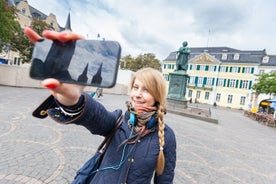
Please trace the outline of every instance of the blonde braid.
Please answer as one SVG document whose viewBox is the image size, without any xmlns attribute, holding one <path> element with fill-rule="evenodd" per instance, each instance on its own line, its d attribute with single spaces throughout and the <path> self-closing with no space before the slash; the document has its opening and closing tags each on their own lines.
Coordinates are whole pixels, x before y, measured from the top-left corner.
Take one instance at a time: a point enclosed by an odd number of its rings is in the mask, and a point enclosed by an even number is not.
<svg viewBox="0 0 276 184">
<path fill-rule="evenodd" d="M 165 110 L 160 107 L 160 105 L 157 111 L 158 111 L 158 131 L 159 143 L 160 149 L 159 153 L 156 167 L 155 172 L 158 174 L 156 175 L 161 175 L 163 172 L 165 165 L 165 158 L 163 150 L 165 144 L 164 131 L 165 126 L 164 121 L 164 114 Z"/>
</svg>

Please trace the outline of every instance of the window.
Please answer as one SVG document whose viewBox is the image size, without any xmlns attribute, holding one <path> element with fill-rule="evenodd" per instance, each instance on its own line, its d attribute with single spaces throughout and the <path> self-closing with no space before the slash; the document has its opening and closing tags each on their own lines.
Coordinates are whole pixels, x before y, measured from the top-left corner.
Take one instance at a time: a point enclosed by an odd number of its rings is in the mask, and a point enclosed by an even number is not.
<svg viewBox="0 0 276 184">
<path fill-rule="evenodd" d="M 192 65 L 192 70 L 196 70 L 197 68 L 197 66 L 196 65 Z"/>
<path fill-rule="evenodd" d="M 21 12 L 24 16 L 26 12 L 26 9 L 24 7 L 21 11 Z"/>
<path fill-rule="evenodd" d="M 249 67 L 244 67 L 244 72 L 242 73 L 251 73 L 251 68 Z"/>
<path fill-rule="evenodd" d="M 188 92 L 188 97 L 192 97 L 192 92 L 194 91 L 190 90 Z"/>
<path fill-rule="evenodd" d="M 18 57 L 14 57 L 14 65 L 20 65 L 20 58 Z"/>
<path fill-rule="evenodd" d="M 201 91 L 197 91 L 196 96 L 197 99 L 201 98 L 200 97 Z"/>
<path fill-rule="evenodd" d="M 227 60 L 227 53 L 223 53 L 222 56 L 222 60 Z"/>
<path fill-rule="evenodd" d="M 218 81 L 217 87 L 218 86 L 223 86 L 224 82 L 224 79 L 223 78 L 219 78 Z"/>
<path fill-rule="evenodd" d="M 205 69 L 205 65 L 200 65 L 200 70 L 204 71 Z"/>
<path fill-rule="evenodd" d="M 193 83 L 194 85 L 195 81 L 195 77 L 193 76 L 191 76 L 189 82 L 189 83 Z"/>
<path fill-rule="evenodd" d="M 209 92 L 205 92 L 205 100 L 208 100 L 209 98 L 210 93 Z"/>
<path fill-rule="evenodd" d="M 221 66 L 220 68 L 220 72 L 226 72 L 226 66 Z"/>
<path fill-rule="evenodd" d="M 210 77 L 208 77 L 206 83 L 206 85 L 212 85 L 212 78 Z"/>
<path fill-rule="evenodd" d="M 203 80 L 204 78 L 203 77 L 199 77 L 198 80 L 197 86 L 199 87 L 203 87 Z"/>
<path fill-rule="evenodd" d="M 221 96 L 220 92 L 219 94 L 218 92 L 216 95 L 216 102 L 220 102 Z"/>
<path fill-rule="evenodd" d="M 52 20 L 50 23 L 51 28 L 52 27 L 54 26 L 54 22 Z"/>
<path fill-rule="evenodd" d="M 238 73 L 238 67 L 234 66 L 233 68 L 232 66 L 232 71 L 230 72 L 234 73 Z"/>
<path fill-rule="evenodd" d="M 170 64 L 168 64 L 168 69 L 172 69 L 172 65 Z"/>
<path fill-rule="evenodd" d="M 164 78 L 168 81 L 169 81 L 169 75 L 167 74 L 163 74 Z"/>
<path fill-rule="evenodd" d="M 215 71 L 215 67 L 212 65 L 209 66 L 209 71 Z"/>
<path fill-rule="evenodd" d="M 246 89 L 248 88 L 249 81 L 247 80 L 243 80 L 241 86 L 241 88 Z"/>
<path fill-rule="evenodd" d="M 259 70 L 259 73 L 260 75 L 264 73 L 264 70 Z"/>
<path fill-rule="evenodd" d="M 230 79 L 229 86 L 230 87 L 235 87 L 236 83 L 236 80 L 234 79 Z"/>
<path fill-rule="evenodd" d="M 233 97 L 233 95 L 228 95 L 227 103 L 228 101 L 228 103 L 232 103 Z"/>
<path fill-rule="evenodd" d="M 239 60 L 239 53 L 235 53 L 234 56 L 234 60 Z"/>
<path fill-rule="evenodd" d="M 269 57 L 268 56 L 264 56 L 262 60 L 263 63 L 268 63 L 269 61 Z"/>
<path fill-rule="evenodd" d="M 245 103 L 246 96 L 245 98 L 245 96 L 241 96 L 240 101 L 240 105 L 244 105 Z"/>
</svg>

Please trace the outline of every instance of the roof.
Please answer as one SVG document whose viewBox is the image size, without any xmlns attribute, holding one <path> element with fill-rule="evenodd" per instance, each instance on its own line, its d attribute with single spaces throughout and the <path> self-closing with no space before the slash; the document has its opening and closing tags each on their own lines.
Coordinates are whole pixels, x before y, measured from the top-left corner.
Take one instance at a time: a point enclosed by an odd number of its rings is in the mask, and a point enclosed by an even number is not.
<svg viewBox="0 0 276 184">
<path fill-rule="evenodd" d="M 235 49 L 228 47 L 188 47 L 191 51 L 189 56 L 189 60 L 204 53 L 208 53 L 210 55 L 223 63 L 247 63 L 256 64 L 267 65 L 271 65 L 275 66 L 276 64 L 276 56 L 271 55 L 271 56 L 267 55 L 265 49 L 263 50 L 241 50 Z M 176 57 L 177 51 L 175 51 L 170 53 L 168 57 L 163 60 L 164 62 L 169 61 L 176 61 Z M 269 56 L 269 62 L 267 63 L 262 63 L 264 55 L 265 56 Z M 226 57 L 227 56 L 223 61 L 222 57 L 225 53 Z M 238 59 L 234 59 L 234 55 L 238 55 Z"/>
</svg>

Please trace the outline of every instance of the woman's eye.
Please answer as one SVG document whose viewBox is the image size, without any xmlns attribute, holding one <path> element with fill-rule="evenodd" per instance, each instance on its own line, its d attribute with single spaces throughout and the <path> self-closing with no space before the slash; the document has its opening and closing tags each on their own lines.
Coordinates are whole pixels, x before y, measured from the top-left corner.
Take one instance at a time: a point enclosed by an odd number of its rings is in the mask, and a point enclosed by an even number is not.
<svg viewBox="0 0 276 184">
<path fill-rule="evenodd" d="M 144 88 L 143 91 L 147 93 L 148 93 L 148 89 Z"/>
<path fill-rule="evenodd" d="M 140 89 L 136 86 L 133 86 L 134 91 L 135 90 L 136 90 Z"/>
</svg>

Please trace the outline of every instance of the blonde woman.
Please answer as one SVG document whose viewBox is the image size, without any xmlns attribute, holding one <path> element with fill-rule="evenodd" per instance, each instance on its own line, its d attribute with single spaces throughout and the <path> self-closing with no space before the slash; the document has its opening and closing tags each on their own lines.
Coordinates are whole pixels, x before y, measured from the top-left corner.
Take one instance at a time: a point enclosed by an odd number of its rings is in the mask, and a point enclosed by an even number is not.
<svg viewBox="0 0 276 184">
<path fill-rule="evenodd" d="M 126 112 L 124 113 L 121 126 L 117 129 L 106 151 L 105 155 L 99 168 L 96 172 L 92 180 L 86 183 L 97 184 L 118 184 L 124 183 L 135 184 L 150 184 L 152 180 L 157 184 L 169 184 L 173 183 L 175 165 L 176 161 L 176 142 L 174 132 L 164 121 L 164 116 L 166 112 L 166 85 L 162 74 L 157 70 L 150 68 L 145 68 L 138 71 L 133 77 L 130 84 L 130 98 L 126 105 Z M 48 101 L 52 99 L 51 106 L 46 107 L 40 106 L 39 108 L 47 108 L 47 114 L 56 121 L 60 123 L 68 124 L 72 123 L 86 127 L 92 134 L 107 136 L 110 134 L 117 120 L 122 113 L 122 110 L 118 109 L 112 112 L 108 111 L 103 105 L 95 100 L 91 96 L 83 91 L 83 87 L 75 85 L 62 83 L 54 79 L 47 79 L 42 81 L 42 85 L 50 90 L 53 98 L 49 98 Z M 81 39 L 81 37 L 73 33 L 65 32 L 44 31 L 43 36 L 49 39 L 53 39 L 65 42 L 71 40 Z M 25 33 L 33 43 L 42 38 L 29 28 L 25 28 Z"/>
</svg>

